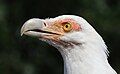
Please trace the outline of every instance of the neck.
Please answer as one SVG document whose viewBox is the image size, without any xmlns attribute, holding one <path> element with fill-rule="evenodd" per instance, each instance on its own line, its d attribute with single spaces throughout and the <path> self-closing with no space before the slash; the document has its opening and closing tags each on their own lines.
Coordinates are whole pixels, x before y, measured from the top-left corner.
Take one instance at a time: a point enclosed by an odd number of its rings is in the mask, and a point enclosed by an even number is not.
<svg viewBox="0 0 120 74">
<path fill-rule="evenodd" d="M 62 49 L 64 50 L 60 51 L 63 57 L 64 61 L 64 67 L 65 65 L 64 69 L 64 73 L 67 74 L 116 74 L 116 73 L 109 64 L 107 60 L 107 56 L 105 52 L 105 51 L 102 50 L 104 49 L 99 47 L 99 51 L 98 48 L 95 46 L 90 45 L 92 44 L 86 44 L 86 47 L 83 43 L 83 45 L 75 46 L 72 48 Z"/>
</svg>

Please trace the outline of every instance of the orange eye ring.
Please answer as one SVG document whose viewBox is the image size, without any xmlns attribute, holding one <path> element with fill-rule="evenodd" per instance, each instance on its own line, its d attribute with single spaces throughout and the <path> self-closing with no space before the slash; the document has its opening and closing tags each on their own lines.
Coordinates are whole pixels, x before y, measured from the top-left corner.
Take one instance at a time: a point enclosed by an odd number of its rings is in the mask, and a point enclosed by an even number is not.
<svg viewBox="0 0 120 74">
<path fill-rule="evenodd" d="M 68 32 L 72 30 L 72 25 L 69 23 L 65 23 L 63 27 L 64 31 Z"/>
</svg>

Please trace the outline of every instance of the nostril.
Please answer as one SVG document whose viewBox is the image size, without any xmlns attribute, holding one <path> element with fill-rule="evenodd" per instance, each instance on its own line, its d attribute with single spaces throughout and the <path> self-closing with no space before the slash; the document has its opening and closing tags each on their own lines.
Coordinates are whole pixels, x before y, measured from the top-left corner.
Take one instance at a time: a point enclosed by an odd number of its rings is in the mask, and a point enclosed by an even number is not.
<svg viewBox="0 0 120 74">
<path fill-rule="evenodd" d="M 44 26 L 47 26 L 45 22 L 44 21 Z"/>
</svg>

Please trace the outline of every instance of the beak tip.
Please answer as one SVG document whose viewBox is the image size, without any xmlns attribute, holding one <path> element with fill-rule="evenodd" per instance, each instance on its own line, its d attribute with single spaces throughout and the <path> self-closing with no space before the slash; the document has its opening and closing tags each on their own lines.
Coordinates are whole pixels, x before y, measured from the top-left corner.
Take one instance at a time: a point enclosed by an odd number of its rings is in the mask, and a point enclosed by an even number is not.
<svg viewBox="0 0 120 74">
<path fill-rule="evenodd" d="M 26 33 L 28 30 L 35 29 L 41 29 L 43 26 L 43 21 L 41 19 L 37 18 L 34 18 L 30 19 L 24 23 L 21 29 L 20 34 L 21 36 L 25 35 L 29 35 Z"/>
<path fill-rule="evenodd" d="M 24 28 L 23 30 L 24 26 L 25 25 L 23 25 L 20 32 L 20 35 L 23 36 L 24 32 Z"/>
<path fill-rule="evenodd" d="M 23 33 L 19 34 L 22 36 L 23 36 Z"/>
</svg>

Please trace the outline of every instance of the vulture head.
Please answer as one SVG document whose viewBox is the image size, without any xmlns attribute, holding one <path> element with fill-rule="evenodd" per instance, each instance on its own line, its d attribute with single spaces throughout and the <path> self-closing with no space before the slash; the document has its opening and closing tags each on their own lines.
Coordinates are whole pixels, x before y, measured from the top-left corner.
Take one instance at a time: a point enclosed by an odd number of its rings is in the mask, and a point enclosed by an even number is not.
<svg viewBox="0 0 120 74">
<path fill-rule="evenodd" d="M 92 40 L 94 41 L 96 40 L 97 42 L 99 38 L 100 41 L 101 38 L 93 28 L 87 21 L 80 17 L 71 15 L 61 15 L 63 16 L 59 16 L 55 18 L 45 19 L 46 20 L 42 19 L 34 18 L 27 21 L 23 26 L 21 30 L 21 35 L 26 34 L 24 35 L 33 36 L 39 38 L 41 40 L 43 40 L 51 44 L 56 47 L 65 48 L 63 47 L 67 48 L 68 46 L 68 48 L 77 44 L 83 44 L 87 42 Z"/>
<path fill-rule="evenodd" d="M 65 74 L 116 74 L 116 73 L 109 64 L 107 60 L 108 51 L 106 46 L 102 38 L 95 30 L 86 20 L 81 17 L 73 15 L 63 15 L 54 18 L 44 19 L 34 18 L 29 20 L 25 22 L 21 29 L 21 35 L 26 34 L 24 35 L 32 36 L 44 41 L 57 48 L 60 52 L 64 60 L 65 70 Z"/>
</svg>

